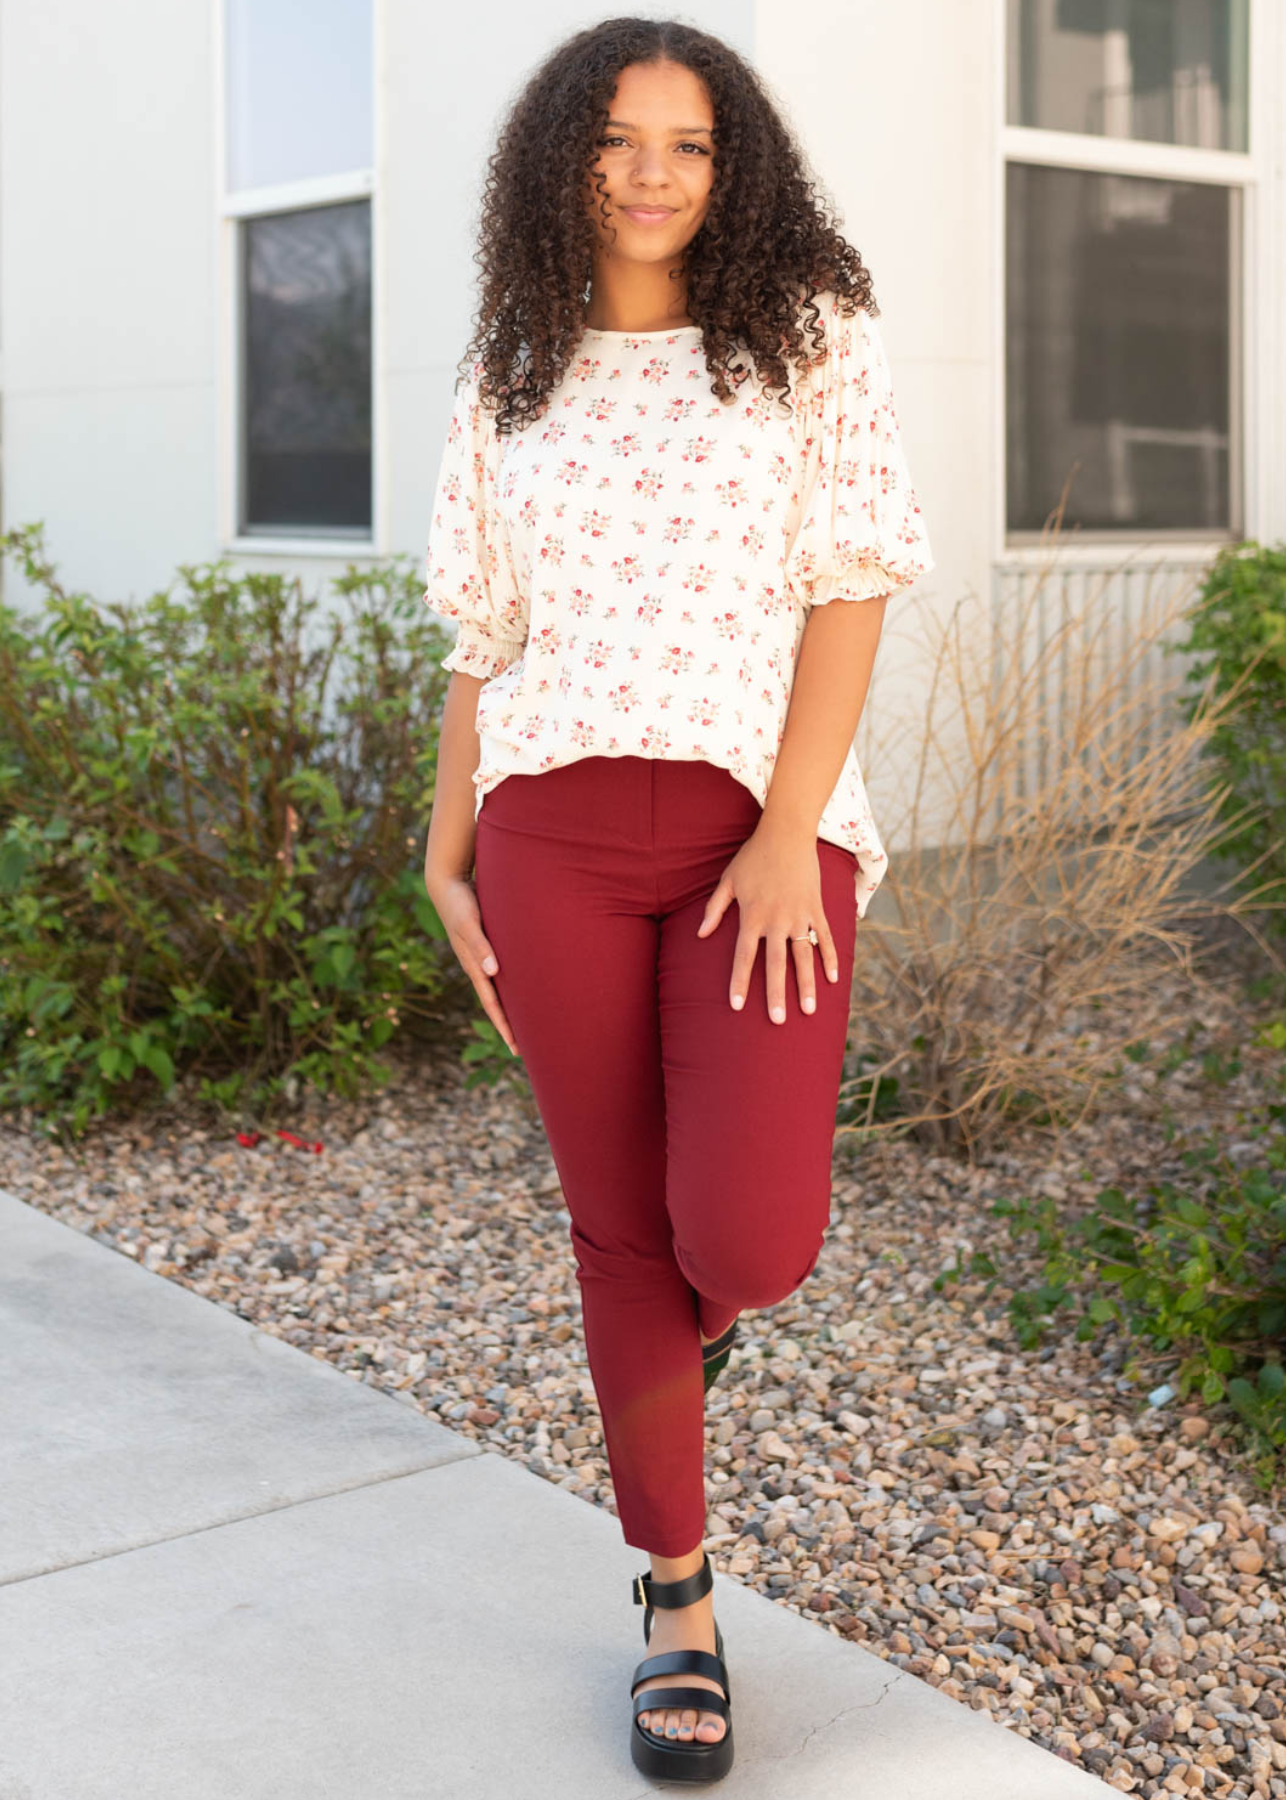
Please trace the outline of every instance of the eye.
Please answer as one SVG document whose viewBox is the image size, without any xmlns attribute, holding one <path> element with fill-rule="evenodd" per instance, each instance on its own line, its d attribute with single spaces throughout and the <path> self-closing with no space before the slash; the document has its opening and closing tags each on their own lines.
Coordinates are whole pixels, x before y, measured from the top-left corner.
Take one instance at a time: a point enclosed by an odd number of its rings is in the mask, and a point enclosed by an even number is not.
<svg viewBox="0 0 1286 1800">
<path fill-rule="evenodd" d="M 695 150 L 699 155 L 707 156 L 711 153 L 708 148 L 692 141 L 688 141 L 677 146 L 681 150 Z M 626 140 L 617 133 L 599 140 L 599 147 L 603 148 L 626 142 Z"/>
</svg>

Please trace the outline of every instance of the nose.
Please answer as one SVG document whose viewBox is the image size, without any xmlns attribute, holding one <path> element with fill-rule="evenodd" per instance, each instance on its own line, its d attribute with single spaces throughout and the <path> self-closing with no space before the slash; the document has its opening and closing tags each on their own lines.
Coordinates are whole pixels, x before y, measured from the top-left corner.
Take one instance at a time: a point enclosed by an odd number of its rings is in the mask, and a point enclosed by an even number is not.
<svg viewBox="0 0 1286 1800">
<path fill-rule="evenodd" d="M 664 153 L 660 148 L 650 150 L 645 148 L 639 152 L 633 172 L 633 180 L 642 187 L 655 185 L 663 191 L 668 184 L 668 176 L 665 168 Z"/>
</svg>

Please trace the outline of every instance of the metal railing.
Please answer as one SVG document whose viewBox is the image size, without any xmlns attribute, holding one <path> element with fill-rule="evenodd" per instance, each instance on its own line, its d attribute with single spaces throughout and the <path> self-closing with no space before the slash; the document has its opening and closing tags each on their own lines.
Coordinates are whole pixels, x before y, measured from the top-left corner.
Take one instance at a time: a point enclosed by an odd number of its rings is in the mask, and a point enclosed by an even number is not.
<svg viewBox="0 0 1286 1800">
<path fill-rule="evenodd" d="M 1101 822 L 1104 797 L 1118 790 L 1122 773 L 1144 768 L 1163 734 L 1176 724 L 1178 696 L 1191 657 L 1165 648 L 1186 635 L 1183 616 L 1195 600 L 1210 564 L 1159 559 L 1098 564 L 1002 562 L 992 568 L 992 700 L 1005 717 L 1013 771 L 1008 799 L 1021 805 L 1058 788 L 1070 809 L 1088 823 Z M 1163 780 L 1155 796 L 1159 813 L 1166 811 L 1167 785 Z"/>
</svg>

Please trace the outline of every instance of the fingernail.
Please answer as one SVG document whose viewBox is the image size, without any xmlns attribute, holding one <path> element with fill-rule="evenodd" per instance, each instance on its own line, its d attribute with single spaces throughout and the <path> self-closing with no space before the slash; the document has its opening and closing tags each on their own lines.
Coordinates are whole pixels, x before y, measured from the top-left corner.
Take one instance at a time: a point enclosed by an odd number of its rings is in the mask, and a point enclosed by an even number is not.
<svg viewBox="0 0 1286 1800">
<path fill-rule="evenodd" d="M 744 997 L 739 994 L 734 994 L 731 998 L 731 1004 L 733 1008 L 739 1010 L 743 1007 L 744 1001 Z"/>
<path fill-rule="evenodd" d="M 775 1006 L 771 1010 L 771 1017 L 776 1022 L 784 1022 L 786 1016 L 784 1008 Z"/>
<path fill-rule="evenodd" d="M 827 970 L 828 978 L 832 981 L 838 980 L 838 968 L 831 968 Z"/>
<path fill-rule="evenodd" d="M 498 966 L 496 960 L 493 955 L 489 955 L 483 959 L 482 968 L 489 974 L 494 973 Z"/>
<path fill-rule="evenodd" d="M 802 1001 L 802 1007 L 805 1012 L 812 1013 L 815 1009 L 815 1002 L 814 997 L 805 997 Z"/>
</svg>

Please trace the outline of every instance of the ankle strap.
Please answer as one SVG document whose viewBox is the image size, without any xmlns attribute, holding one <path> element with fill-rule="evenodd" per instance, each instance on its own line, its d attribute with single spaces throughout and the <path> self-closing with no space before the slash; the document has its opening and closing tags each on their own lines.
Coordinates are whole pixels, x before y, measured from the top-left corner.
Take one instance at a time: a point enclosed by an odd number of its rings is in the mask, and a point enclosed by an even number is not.
<svg viewBox="0 0 1286 1800">
<path fill-rule="evenodd" d="M 713 1576 L 708 1553 L 703 1553 L 702 1567 L 689 1576 L 670 1582 L 659 1582 L 649 1574 L 639 1574 L 634 1577 L 633 1602 L 650 1607 L 677 1608 L 691 1605 L 708 1593 L 713 1585 Z"/>
</svg>

